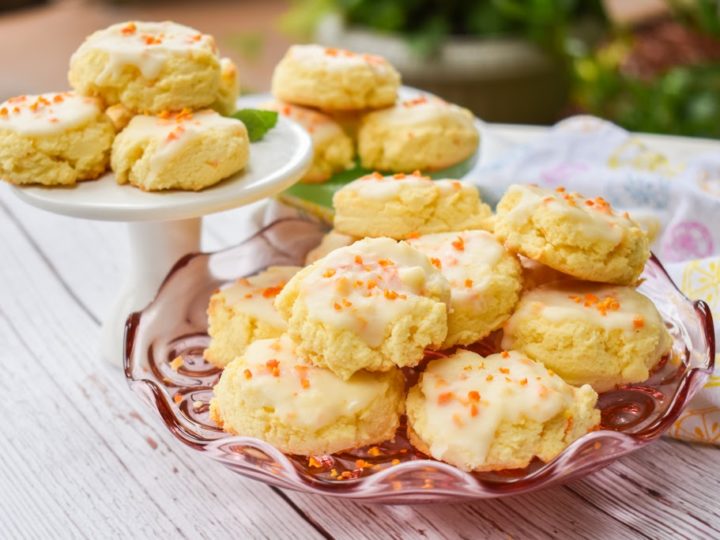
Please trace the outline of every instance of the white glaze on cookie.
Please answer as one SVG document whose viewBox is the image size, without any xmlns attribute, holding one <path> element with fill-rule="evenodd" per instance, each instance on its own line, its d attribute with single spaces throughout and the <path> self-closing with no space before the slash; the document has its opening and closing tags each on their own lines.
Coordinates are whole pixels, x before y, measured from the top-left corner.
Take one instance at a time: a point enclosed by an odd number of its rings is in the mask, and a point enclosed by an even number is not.
<svg viewBox="0 0 720 540">
<path fill-rule="evenodd" d="M 314 269 L 303 279 L 301 292 L 311 317 L 333 327 L 350 330 L 361 338 L 371 347 L 379 346 L 392 323 L 412 310 L 415 305 L 407 300 L 413 296 L 426 296 L 431 291 L 447 290 L 445 280 L 438 270 L 433 267 L 428 258 L 404 242 L 396 242 L 388 238 L 366 239 L 347 247 L 336 250 L 316 263 Z"/>
<path fill-rule="evenodd" d="M 423 373 L 419 385 L 424 398 L 424 404 L 427 417 L 425 430 L 433 434 L 434 441 L 430 447 L 430 453 L 434 458 L 453 462 L 462 461 L 464 452 L 471 448 L 475 463 L 470 463 L 471 468 L 484 463 L 498 428 L 503 423 L 512 423 L 528 419 L 544 424 L 573 404 L 573 389 L 557 376 L 548 372 L 545 367 L 516 352 L 505 352 L 484 357 L 470 351 L 460 350 L 450 357 L 431 362 Z"/>
<path fill-rule="evenodd" d="M 71 59 L 71 64 L 90 50 L 98 50 L 107 54 L 107 63 L 95 82 L 101 84 L 111 81 L 127 66 L 132 66 L 138 69 L 144 78 L 152 79 L 158 76 L 169 56 L 173 54 L 184 53 L 191 54 L 193 50 L 205 50 L 217 55 L 217 48 L 213 37 L 189 27 L 166 21 L 164 22 L 133 22 L 119 23 L 97 32 L 88 37 Z"/>
<path fill-rule="evenodd" d="M 295 351 L 295 345 L 286 334 L 278 338 L 255 341 L 247 348 L 243 356 L 244 370 L 241 382 L 243 391 L 258 405 L 273 409 L 275 415 L 282 421 L 292 425 L 317 429 L 330 425 L 341 417 L 350 417 L 365 410 L 378 395 L 384 393 L 381 387 L 390 385 L 388 378 L 379 378 L 367 373 L 360 373 L 345 381 L 326 369 L 313 366 L 298 357 Z"/>
<path fill-rule="evenodd" d="M 71 92 L 49 93 L 38 95 L 27 95 L 15 97 L 8 100 L 0 105 L 0 129 L 7 129 L 23 135 L 33 136 L 44 135 L 53 135 L 86 124 L 96 118 L 101 112 L 99 101 L 94 98 L 79 96 Z"/>
<path fill-rule="evenodd" d="M 254 317 L 277 328 L 285 328 L 285 322 L 274 307 L 273 303 L 275 297 L 287 282 L 300 268 L 292 266 L 279 266 L 270 268 L 259 274 L 238 280 L 233 284 L 222 290 L 227 304 L 232 308 Z"/>
</svg>

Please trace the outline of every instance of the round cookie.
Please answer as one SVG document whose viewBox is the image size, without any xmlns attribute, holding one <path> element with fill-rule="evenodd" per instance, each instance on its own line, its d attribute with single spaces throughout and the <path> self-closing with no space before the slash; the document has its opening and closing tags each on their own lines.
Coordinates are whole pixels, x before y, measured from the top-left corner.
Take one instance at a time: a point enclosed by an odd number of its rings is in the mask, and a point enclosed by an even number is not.
<svg viewBox="0 0 720 540">
<path fill-rule="evenodd" d="M 250 277 L 239 279 L 232 285 L 222 288 L 211 296 L 207 312 L 208 316 L 208 332 L 211 338 L 210 345 L 204 352 L 204 358 L 216 367 L 223 368 L 232 360 L 243 353 L 248 345 L 256 340 L 280 336 L 285 331 L 286 323 L 274 307 L 274 299 L 286 283 L 301 268 L 293 266 L 276 266 Z"/>
<path fill-rule="evenodd" d="M 212 104 L 211 108 L 221 114 L 227 116 L 232 115 L 237 109 L 237 99 L 239 95 L 240 89 L 236 65 L 228 58 L 222 58 L 220 61 L 220 82 L 216 99 Z"/>
<path fill-rule="evenodd" d="M 186 110 L 179 113 L 166 113 L 155 116 L 140 115 L 133 118 L 125 129 L 117 136 L 112 149 L 111 165 L 119 184 L 129 183 L 147 191 L 171 189 L 200 190 L 217 183 L 245 167 L 249 158 L 249 142 L 246 128 L 241 121 L 221 116 L 214 111 L 206 110 L 193 113 Z"/>
<path fill-rule="evenodd" d="M 421 375 L 418 384 L 409 391 L 406 403 L 409 439 L 416 448 L 436 459 L 447 462 L 465 471 L 488 471 L 524 468 L 536 457 L 545 462 L 552 460 L 572 442 L 597 426 L 600 421 L 600 412 L 595 407 L 598 396 L 590 386 L 574 387 L 518 352 L 505 352 L 484 357 L 466 350 L 459 350 L 450 357 L 431 361 Z"/>
<path fill-rule="evenodd" d="M 305 264 L 309 265 L 322 258 L 338 248 L 345 247 L 350 245 L 357 240 L 350 236 L 339 233 L 333 229 L 323 236 L 319 245 L 306 254 Z"/>
<path fill-rule="evenodd" d="M 81 94 L 100 97 L 108 105 L 120 103 L 135 113 L 158 113 L 166 110 L 195 109 L 207 107 L 215 101 L 221 85 L 221 67 L 214 38 L 189 27 L 167 21 L 163 22 L 134 22 L 118 23 L 90 35 L 72 56 L 68 76 L 71 87 Z"/>
<path fill-rule="evenodd" d="M 399 370 L 395 369 L 385 373 L 359 373 L 344 381 L 328 370 L 307 364 L 296 353 L 294 344 L 286 335 L 278 338 L 256 341 L 247 348 L 244 355 L 233 360 L 225 369 L 215 389 L 210 408 L 211 418 L 227 432 L 235 435 L 257 437 L 286 453 L 304 455 L 322 455 L 382 442 L 393 437 L 399 424 L 399 419 L 403 406 L 404 380 Z"/>
<path fill-rule="evenodd" d="M 445 338 L 447 331 L 447 307 L 450 295 L 449 283 L 424 255 L 403 242 L 399 243 L 388 238 L 362 239 L 349 246 L 338 249 L 296 274 L 277 297 L 275 305 L 288 322 L 288 334 L 298 344 L 297 353 L 319 366 L 326 367 L 346 380 L 359 370 L 386 371 L 396 367 L 415 366 L 422 360 L 425 348 L 438 348 Z"/>
<path fill-rule="evenodd" d="M 490 228 L 492 212 L 488 206 L 481 201 L 476 187 L 456 180 L 433 180 L 416 172 L 408 175 L 401 173 L 386 177 L 376 173 L 362 177 L 342 187 L 333 197 L 333 205 L 335 209 L 334 226 L 338 232 L 356 237 L 387 237 L 401 239 L 420 234 Z"/>
<path fill-rule="evenodd" d="M 358 151 L 362 165 L 365 169 L 402 172 L 440 170 L 456 164 L 470 157 L 476 152 L 479 142 L 479 135 L 472 112 L 434 97 L 423 97 L 402 101 L 393 107 L 370 113 L 363 117 L 358 130 Z"/>
<path fill-rule="evenodd" d="M 495 235 L 504 242 L 507 248 L 559 271 L 583 280 L 629 285 L 634 283 L 640 275 L 649 256 L 649 245 L 647 235 L 626 213 L 617 214 L 603 198 L 587 199 L 576 193 L 568 193 L 561 187 L 553 191 L 530 185 L 511 185 L 498 204 L 494 226 Z"/>
<path fill-rule="evenodd" d="M 109 118 L 103 113 L 98 100 L 65 92 L 21 96 L 9 99 L 0 105 L 0 178 L 17 185 L 38 184 L 49 186 L 72 185 L 79 181 L 98 178 L 107 168 L 115 131 Z"/>
<path fill-rule="evenodd" d="M 323 47 L 319 45 L 292 45 L 275 68 L 272 80 L 272 94 L 279 100 L 295 104 L 308 106 L 330 111 L 341 111 L 370 109 L 390 106 L 395 102 L 400 82 L 400 76 L 390 63 L 380 56 L 365 54 L 358 54 L 347 50 Z"/>
<path fill-rule="evenodd" d="M 310 169 L 301 180 L 306 183 L 318 183 L 326 181 L 335 173 L 349 169 L 354 166 L 354 146 L 352 140 L 330 116 L 314 110 L 303 107 L 280 102 L 266 104 L 263 108 L 276 111 L 288 118 L 299 123 L 311 136 L 313 144 L 313 162 Z"/>
<path fill-rule="evenodd" d="M 407 240 L 409 244 L 427 256 L 449 281 L 451 289 L 451 296 L 448 315 L 448 333 L 442 347 L 446 348 L 455 345 L 466 345 L 478 341 L 500 327 L 510 316 L 519 299 L 522 283 L 521 268 L 516 258 L 507 252 L 494 236 L 486 231 L 477 230 L 457 233 L 438 233 Z"/>
<path fill-rule="evenodd" d="M 649 377 L 650 371 L 671 348 L 672 341 L 654 304 L 646 297 L 629 287 L 602 285 L 573 281 L 561 281 L 541 286 L 524 294 L 514 314 L 507 322 L 504 329 L 503 347 L 519 350 L 556 372 L 571 385 L 590 384 L 598 392 L 608 391 L 618 385 L 645 381 Z"/>
</svg>

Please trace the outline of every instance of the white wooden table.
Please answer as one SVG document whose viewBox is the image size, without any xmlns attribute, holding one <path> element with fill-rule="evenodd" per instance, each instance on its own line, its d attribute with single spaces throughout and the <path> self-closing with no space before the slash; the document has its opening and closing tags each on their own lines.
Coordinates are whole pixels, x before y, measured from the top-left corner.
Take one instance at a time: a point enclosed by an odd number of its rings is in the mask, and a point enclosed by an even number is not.
<svg viewBox="0 0 720 540">
<path fill-rule="evenodd" d="M 0 365 L 5 376 L 0 401 L 0 538 L 352 538 L 720 538 L 720 448 L 662 440 L 586 479 L 528 496 L 456 505 L 402 506 L 369 506 L 282 491 L 233 474 L 177 442 L 160 421 L 127 387 L 122 372 L 100 360 L 97 351 L 101 320 L 113 301 L 128 251 L 123 224 L 92 222 L 52 215 L 21 204 L 4 185 L 0 189 Z M 239 210 L 206 218 L 204 248 L 216 249 L 242 239 Z M 698 150 L 720 150 L 720 144 L 669 141 L 685 155 Z M 519 140 L 538 135 L 538 130 L 501 127 L 499 131 Z M 668 139 L 648 138 L 649 143 L 667 146 Z"/>
</svg>

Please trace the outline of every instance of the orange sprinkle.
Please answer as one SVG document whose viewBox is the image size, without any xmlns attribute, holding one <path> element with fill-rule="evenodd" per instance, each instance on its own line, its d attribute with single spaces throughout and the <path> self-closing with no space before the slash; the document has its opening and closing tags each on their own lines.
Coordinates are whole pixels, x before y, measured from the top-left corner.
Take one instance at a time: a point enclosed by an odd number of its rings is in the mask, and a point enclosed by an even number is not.
<svg viewBox="0 0 720 540">
<path fill-rule="evenodd" d="M 457 250 L 460 251 L 464 251 L 465 245 L 464 246 L 464 241 L 462 237 L 458 237 L 455 241 L 453 241 L 451 245 Z"/>
<path fill-rule="evenodd" d="M 362 469 L 372 467 L 372 464 L 363 459 L 357 459 L 355 462 L 356 467 Z"/>
<path fill-rule="evenodd" d="M 391 461 L 392 466 L 393 465 L 397 465 L 400 464 L 400 460 L 396 458 Z"/>
<path fill-rule="evenodd" d="M 148 35 L 143 35 L 142 38 L 145 44 L 148 45 L 157 45 L 161 43 L 162 43 L 162 39 L 154 36 Z"/>
<path fill-rule="evenodd" d="M 12 110 L 14 114 L 15 112 L 16 114 L 20 112 L 20 108 L 16 106 L 15 107 L 14 106 Z"/>
<path fill-rule="evenodd" d="M 471 417 L 476 417 L 478 414 L 479 410 L 476 404 L 472 403 L 474 404 L 471 404 L 470 413 Z"/>
<path fill-rule="evenodd" d="M 350 307 L 352 306 L 352 302 L 344 298 L 343 297 L 342 302 L 345 307 Z"/>
<path fill-rule="evenodd" d="M 599 299 L 598 298 L 597 296 L 591 293 L 587 293 L 584 298 L 584 305 L 585 307 L 589 307 L 597 303 Z"/>
<path fill-rule="evenodd" d="M 633 328 L 636 329 L 640 329 L 644 327 L 645 323 L 644 319 L 640 314 L 633 319 Z"/>
<path fill-rule="evenodd" d="M 523 378 L 523 379 L 519 381 L 520 385 L 524 385 L 523 386 L 528 384 L 528 380 L 527 378 Z"/>
<path fill-rule="evenodd" d="M 0 116 L 7 116 L 8 114 L 8 110 L 6 107 L 2 107 L 1 109 L 0 107 Z"/>
<path fill-rule="evenodd" d="M 382 180 L 384 177 L 383 175 L 376 171 L 369 175 L 374 179 L 378 180 Z"/>
<path fill-rule="evenodd" d="M 486 381 L 488 381 L 489 382 L 493 380 L 494 378 L 495 377 L 491 374 L 489 374 L 488 376 L 487 374 Z"/>
<path fill-rule="evenodd" d="M 265 298 L 272 298 L 276 296 L 282 291 L 283 287 L 284 286 L 280 285 L 278 286 L 265 288 L 262 292 L 262 296 Z"/>
<path fill-rule="evenodd" d="M 198 33 L 198 34 L 193 35 L 191 39 L 196 42 L 200 41 L 202 38 L 202 34 Z"/>
<path fill-rule="evenodd" d="M 561 193 L 563 193 L 567 190 L 564 187 L 560 186 L 555 189 L 556 192 Z"/>
<path fill-rule="evenodd" d="M 399 179 L 398 180 L 406 178 L 406 175 L 403 173 L 397 173 L 393 175 L 394 180 L 395 179 Z"/>
<path fill-rule="evenodd" d="M 420 237 L 420 233 L 416 231 L 415 231 L 413 232 L 412 232 L 407 235 L 406 234 L 406 239 L 415 239 Z"/>
<path fill-rule="evenodd" d="M 464 283 L 465 285 L 465 287 L 470 288 L 473 286 L 473 280 L 471 279 L 465 279 Z"/>
<path fill-rule="evenodd" d="M 384 293 L 384 295 L 387 299 L 392 300 L 398 298 L 398 293 L 392 290 L 385 290 Z"/>
<path fill-rule="evenodd" d="M 363 260 L 361 256 L 359 255 L 355 255 L 354 260 L 355 263 L 358 264 L 362 265 L 363 264 Z"/>
<path fill-rule="evenodd" d="M 373 280 L 368 280 L 367 284 L 367 288 L 370 290 L 377 286 L 377 283 Z"/>
<path fill-rule="evenodd" d="M 326 47 L 325 52 L 326 55 L 335 57 L 338 56 L 339 52 L 338 49 L 334 48 L 327 48 Z"/>
<path fill-rule="evenodd" d="M 386 267 L 391 265 L 394 263 L 390 260 L 386 259 L 380 259 L 379 258 L 378 263 L 381 267 Z"/>
<path fill-rule="evenodd" d="M 173 397 L 173 401 L 177 404 L 178 404 L 183 401 L 183 397 L 180 393 L 176 393 Z"/>
<path fill-rule="evenodd" d="M 244 372 L 243 372 L 246 379 L 248 379 L 248 380 L 252 378 L 252 372 L 248 369 L 244 369 Z"/>
<path fill-rule="evenodd" d="M 314 457 L 310 456 L 308 460 L 308 465 L 311 467 L 316 468 L 320 468 L 322 467 L 322 463 Z"/>
<path fill-rule="evenodd" d="M 576 295 L 569 295 L 568 298 L 569 298 L 574 301 L 574 302 L 579 303 L 582 301 L 581 297 L 580 297 Z"/>
<path fill-rule="evenodd" d="M 420 170 L 417 169 L 411 173 L 413 174 L 411 175 L 415 176 L 422 177 L 422 172 L 421 174 Z"/>
<path fill-rule="evenodd" d="M 271 359 L 266 362 L 266 365 L 274 377 L 279 377 L 280 374 L 279 363 L 277 359 Z"/>
<path fill-rule="evenodd" d="M 342 307 L 339 303 L 335 302 L 334 302 L 333 306 L 336 311 L 340 311 L 342 308 Z"/>
<path fill-rule="evenodd" d="M 322 275 L 322 277 L 327 278 L 329 278 L 335 275 L 336 274 L 336 270 L 332 268 L 328 268 Z"/>
<path fill-rule="evenodd" d="M 498 370 L 502 373 L 505 374 L 509 374 L 510 370 L 508 368 L 502 367 Z"/>
<path fill-rule="evenodd" d="M 478 391 L 473 390 L 468 392 L 468 399 L 472 401 L 477 402 L 480 400 L 480 395 Z"/>
<path fill-rule="evenodd" d="M 377 457 L 381 455 L 381 451 L 379 447 L 375 446 L 373 446 L 368 450 L 368 454 L 373 457 Z"/>
<path fill-rule="evenodd" d="M 162 110 L 158 115 L 158 117 L 162 119 L 166 119 L 170 117 L 171 115 L 170 111 L 166 110 Z"/>
<path fill-rule="evenodd" d="M 64 99 L 62 95 L 59 94 L 54 96 L 53 101 L 56 103 L 60 103 L 64 101 Z"/>
<path fill-rule="evenodd" d="M 510 357 L 510 355 L 508 351 L 503 350 L 502 352 L 501 350 L 501 356 L 506 359 Z"/>
<path fill-rule="evenodd" d="M 243 298 L 250 299 L 254 296 L 250 293 L 246 293 Z"/>
<path fill-rule="evenodd" d="M 437 401 L 439 405 L 442 405 L 450 402 L 454 397 L 454 393 L 452 392 L 445 392 L 441 394 L 438 397 Z"/>
<path fill-rule="evenodd" d="M 136 31 L 136 25 L 134 22 L 130 22 L 121 29 L 121 33 L 124 35 L 131 35 L 135 33 Z"/>
</svg>

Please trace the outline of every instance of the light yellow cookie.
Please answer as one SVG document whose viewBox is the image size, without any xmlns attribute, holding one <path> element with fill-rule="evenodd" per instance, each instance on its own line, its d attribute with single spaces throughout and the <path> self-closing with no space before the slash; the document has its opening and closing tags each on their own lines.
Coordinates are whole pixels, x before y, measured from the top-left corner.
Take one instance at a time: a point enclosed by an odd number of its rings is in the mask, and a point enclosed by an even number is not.
<svg viewBox="0 0 720 540">
<path fill-rule="evenodd" d="M 286 324 L 273 305 L 274 299 L 288 280 L 299 271 L 301 267 L 289 266 L 271 267 L 256 275 L 240 279 L 233 284 L 214 293 L 210 299 L 208 310 L 208 332 L 211 338 L 210 345 L 204 352 L 204 358 L 217 367 L 222 368 L 235 358 L 243 353 L 248 345 L 256 340 L 280 336 L 285 330 Z"/>
<path fill-rule="evenodd" d="M 163 22 L 134 22 L 118 23 L 90 35 L 72 56 L 68 77 L 70 84 L 79 94 L 101 97 L 108 106 L 120 103 L 135 113 L 158 113 L 166 110 L 197 109 L 208 107 L 216 100 L 221 86 L 221 67 L 214 38 L 189 27 L 167 21 Z"/>
<path fill-rule="evenodd" d="M 280 102 L 271 102 L 262 107 L 276 111 L 288 118 L 299 123 L 311 136 L 313 144 L 313 162 L 310 169 L 301 180 L 306 183 L 319 183 L 328 180 L 333 174 L 354 167 L 354 146 L 352 140 L 330 116 L 314 110 L 303 107 Z"/>
<path fill-rule="evenodd" d="M 518 300 L 522 286 L 521 268 L 515 256 L 508 253 L 492 234 L 481 230 L 456 233 L 439 233 L 408 240 L 409 244 L 427 256 L 449 281 L 451 290 L 448 318 L 448 334 L 443 344 L 443 348 L 474 343 L 499 328 L 510 316 Z"/>
<path fill-rule="evenodd" d="M 221 116 L 214 111 L 205 110 L 194 113 L 187 111 L 150 116 L 144 115 L 136 116 L 116 138 L 112 150 L 111 166 L 120 185 L 128 182 L 146 191 L 171 189 L 200 190 L 215 184 L 245 167 L 249 158 L 249 142 L 246 128 L 241 121 Z"/>
<path fill-rule="evenodd" d="M 572 281 L 561 281 L 542 286 L 524 294 L 515 312 L 505 325 L 503 347 L 519 350 L 556 372 L 571 385 L 590 384 L 598 392 L 609 390 L 618 385 L 645 381 L 649 377 L 650 371 L 671 348 L 672 341 L 654 304 L 646 297 L 629 287 L 602 285 Z"/>
<path fill-rule="evenodd" d="M 386 373 L 359 373 L 344 381 L 328 370 L 307 364 L 296 354 L 294 343 L 286 335 L 279 338 L 256 341 L 247 348 L 244 355 L 233 360 L 225 369 L 215 389 L 210 408 L 211 418 L 226 431 L 234 435 L 257 437 L 271 444 L 283 452 L 302 455 L 322 455 L 382 442 L 393 437 L 398 426 L 403 406 L 404 380 L 399 370 L 393 369 Z"/>
<path fill-rule="evenodd" d="M 400 75 L 384 58 L 374 55 L 354 53 L 343 49 L 328 48 L 311 44 L 311 45 L 292 45 L 275 69 L 272 81 L 272 93 L 279 100 L 295 104 L 308 106 L 330 111 L 362 110 L 390 106 L 395 102 L 400 82 Z"/>
<path fill-rule="evenodd" d="M 339 233 L 333 229 L 322 237 L 320 244 L 309 252 L 306 256 L 305 264 L 309 265 L 322 258 L 338 248 L 345 247 L 351 244 L 357 240 L 350 236 Z"/>
<path fill-rule="evenodd" d="M 548 372 L 545 367 L 517 352 L 507 352 L 484 357 L 469 351 L 459 350 L 450 357 L 430 362 L 416 386 L 410 390 L 406 402 L 409 440 L 422 452 L 466 471 L 487 471 L 522 468 L 528 466 L 534 457 L 546 462 L 552 460 L 572 442 L 597 426 L 600 421 L 600 412 L 595 407 L 598 396 L 590 386 L 572 387 L 559 377 Z"/>
<path fill-rule="evenodd" d="M 505 244 L 507 248 L 564 273 L 585 280 L 628 285 L 634 283 L 640 275 L 649 256 L 648 237 L 627 213 L 617 214 L 603 198 L 587 199 L 576 193 L 568 193 L 562 188 L 553 191 L 529 185 L 512 185 L 498 204 L 494 225 L 494 232 Z"/>
<path fill-rule="evenodd" d="M 481 201 L 476 188 L 471 185 L 455 180 L 433 180 L 418 173 L 408 175 L 401 173 L 391 176 L 383 176 L 377 172 L 349 183 L 335 193 L 333 203 L 335 210 L 334 227 L 338 232 L 357 237 L 378 237 L 385 236 L 397 239 L 403 239 L 413 235 L 489 228 L 492 213 L 489 207 Z"/>
<path fill-rule="evenodd" d="M 220 80 L 217 97 L 211 108 L 223 115 L 232 115 L 237 109 L 237 100 L 240 89 L 236 65 L 228 58 L 222 58 L 220 61 Z"/>
<path fill-rule="evenodd" d="M 345 380 L 359 370 L 386 371 L 398 366 L 415 366 L 423 359 L 425 347 L 439 347 L 447 335 L 447 309 L 450 293 L 448 282 L 423 254 L 403 242 L 398 243 L 388 238 L 363 239 L 349 246 L 338 249 L 296 274 L 277 297 L 275 305 L 288 322 L 288 334 L 298 344 L 297 353 L 319 366 L 326 367 Z"/>
<path fill-rule="evenodd" d="M 474 117 L 470 111 L 434 97 L 421 97 L 399 103 L 393 107 L 370 113 L 363 117 L 358 132 L 358 151 L 362 166 L 368 169 L 401 172 L 440 170 L 456 164 L 472 156 L 478 150 L 479 134 L 474 122 Z"/>
<path fill-rule="evenodd" d="M 79 181 L 98 178 L 107 168 L 115 131 L 109 118 L 103 113 L 98 100 L 67 92 L 14 97 L 0 105 L 0 178 L 17 185 L 38 184 L 49 186 L 72 185 Z"/>
</svg>

